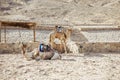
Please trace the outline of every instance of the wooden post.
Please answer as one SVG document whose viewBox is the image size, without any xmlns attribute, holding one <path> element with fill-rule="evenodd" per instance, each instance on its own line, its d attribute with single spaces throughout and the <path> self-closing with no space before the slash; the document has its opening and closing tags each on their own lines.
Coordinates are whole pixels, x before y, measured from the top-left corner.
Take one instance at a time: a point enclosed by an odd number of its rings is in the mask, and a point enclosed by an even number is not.
<svg viewBox="0 0 120 80">
<path fill-rule="evenodd" d="M 35 43 L 36 40 L 36 26 L 37 25 L 33 26 L 33 37 Z"/>
<path fill-rule="evenodd" d="M 2 23 L 0 21 L 0 43 L 1 41 L 1 33 Z"/>
<path fill-rule="evenodd" d="M 4 40 L 6 44 L 6 26 L 4 26 Z"/>
<path fill-rule="evenodd" d="M 80 52 L 83 53 L 83 47 L 84 46 L 80 45 Z"/>
</svg>

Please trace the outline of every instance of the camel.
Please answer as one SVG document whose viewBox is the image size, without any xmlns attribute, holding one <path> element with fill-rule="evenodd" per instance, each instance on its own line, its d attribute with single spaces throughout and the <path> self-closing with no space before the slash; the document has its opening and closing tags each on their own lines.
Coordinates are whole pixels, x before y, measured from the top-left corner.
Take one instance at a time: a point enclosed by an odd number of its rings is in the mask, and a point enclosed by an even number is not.
<svg viewBox="0 0 120 80">
<path fill-rule="evenodd" d="M 68 51 L 66 44 L 66 41 L 69 39 L 72 32 L 72 29 L 66 29 L 62 27 L 56 26 L 55 27 L 54 32 L 50 34 L 49 41 L 49 43 L 51 47 L 59 52 L 63 53 L 67 53 Z"/>
<path fill-rule="evenodd" d="M 49 52 L 46 46 L 49 46 L 47 45 L 43 45 L 44 51 L 45 52 L 40 52 L 38 48 L 35 48 L 32 52 L 28 52 L 27 49 L 27 45 L 22 43 L 21 50 L 22 48 L 22 52 L 23 56 L 29 61 L 30 60 L 36 59 L 34 60 L 41 60 L 39 59 L 44 60 L 52 60 L 61 59 L 61 55 L 56 51 L 52 49 L 49 47 Z"/>
</svg>

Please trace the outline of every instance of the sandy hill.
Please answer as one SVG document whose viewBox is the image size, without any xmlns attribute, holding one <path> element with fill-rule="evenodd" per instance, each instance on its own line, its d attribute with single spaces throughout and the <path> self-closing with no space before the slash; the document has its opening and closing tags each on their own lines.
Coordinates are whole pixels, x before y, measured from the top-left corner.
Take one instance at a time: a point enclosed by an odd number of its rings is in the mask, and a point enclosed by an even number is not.
<svg viewBox="0 0 120 80">
<path fill-rule="evenodd" d="M 90 23 L 107 24 L 120 24 L 120 0 L 0 0 L 0 19 L 5 20 L 9 19 L 10 20 L 28 20 L 35 21 L 39 23 L 47 24 L 56 23 L 66 23 L 70 24 L 70 23 L 74 24 L 83 23 L 87 23 L 92 24 Z"/>
</svg>

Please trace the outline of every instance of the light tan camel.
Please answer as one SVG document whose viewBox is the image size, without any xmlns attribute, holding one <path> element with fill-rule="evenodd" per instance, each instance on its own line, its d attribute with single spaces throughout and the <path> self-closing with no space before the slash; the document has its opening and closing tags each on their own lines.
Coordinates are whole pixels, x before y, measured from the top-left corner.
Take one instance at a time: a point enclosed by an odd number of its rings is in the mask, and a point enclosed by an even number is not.
<svg viewBox="0 0 120 80">
<path fill-rule="evenodd" d="M 72 29 L 66 29 L 62 27 L 55 26 L 54 32 L 50 34 L 49 43 L 53 49 L 57 50 L 58 52 L 65 53 L 63 52 L 67 53 L 68 50 L 66 44 L 67 39 L 69 39 L 71 35 L 72 31 Z"/>
<path fill-rule="evenodd" d="M 46 47 L 47 49 L 46 45 L 42 46 L 44 47 L 44 52 L 40 52 L 38 48 L 35 48 L 32 52 L 28 52 L 27 49 L 27 45 L 22 43 L 22 46 L 21 47 L 23 56 L 28 60 L 33 60 L 31 59 L 40 60 L 38 59 L 47 60 L 52 60 L 61 59 L 61 55 L 59 53 L 52 49 L 49 50 L 51 51 L 47 51 Z"/>
</svg>

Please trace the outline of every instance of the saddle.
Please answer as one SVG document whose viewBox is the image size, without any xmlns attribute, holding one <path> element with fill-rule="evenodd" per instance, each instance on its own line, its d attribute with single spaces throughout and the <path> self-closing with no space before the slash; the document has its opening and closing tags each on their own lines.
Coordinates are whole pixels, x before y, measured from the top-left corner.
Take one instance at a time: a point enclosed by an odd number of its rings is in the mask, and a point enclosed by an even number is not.
<svg viewBox="0 0 120 80">
<path fill-rule="evenodd" d="M 49 47 L 51 46 L 46 45 L 42 43 L 41 43 L 39 47 L 39 51 L 42 52 L 49 52 L 51 48 Z"/>
</svg>

